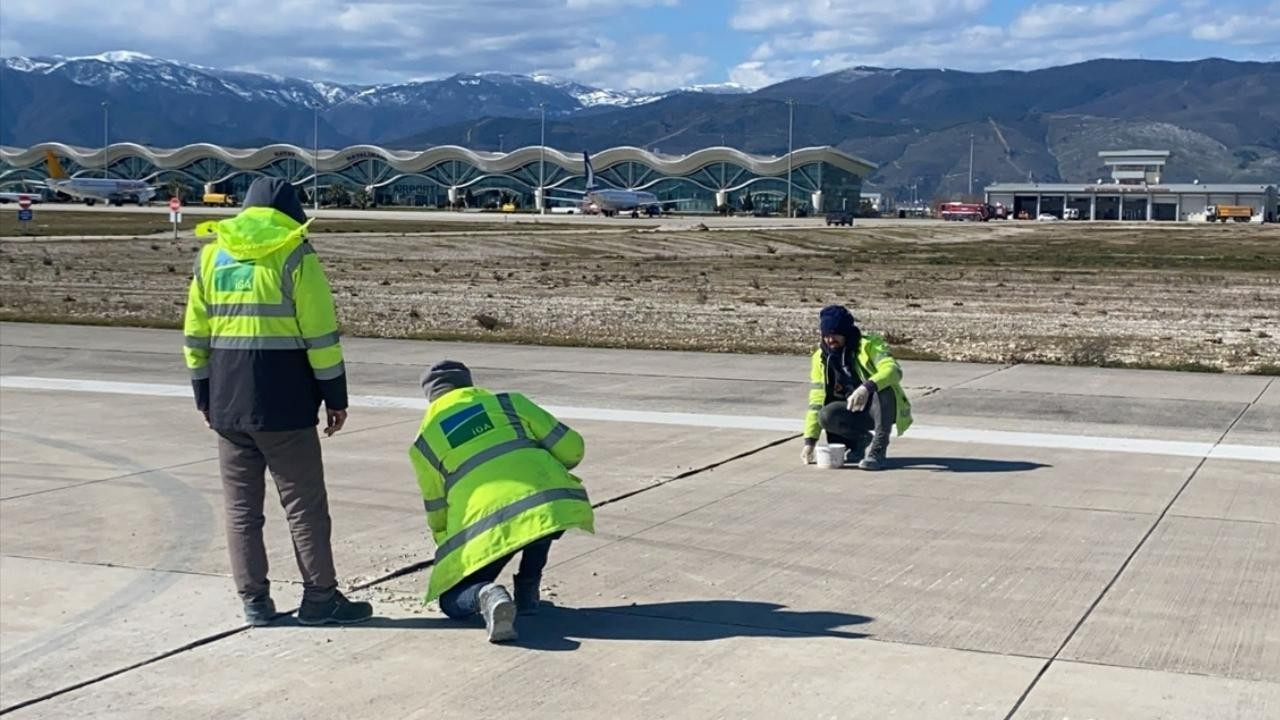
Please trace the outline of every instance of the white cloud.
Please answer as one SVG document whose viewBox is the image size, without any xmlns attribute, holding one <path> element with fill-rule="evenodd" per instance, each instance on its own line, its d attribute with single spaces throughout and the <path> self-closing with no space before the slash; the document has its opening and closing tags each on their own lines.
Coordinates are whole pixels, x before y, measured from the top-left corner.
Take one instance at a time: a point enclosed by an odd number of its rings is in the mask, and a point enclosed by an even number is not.
<svg viewBox="0 0 1280 720">
<path fill-rule="evenodd" d="M 664 91 L 694 83 L 707 69 L 710 63 L 706 57 L 671 50 L 665 38 L 658 35 L 637 35 L 630 38 L 633 47 L 621 48 L 613 40 L 601 39 L 594 51 L 576 57 L 568 74 L 573 77 L 611 77 L 610 87 L 621 87 L 649 91 Z"/>
<path fill-rule="evenodd" d="M 90 56 L 107 50 L 134 49 L 159 57 L 201 64 L 344 82 L 397 82 L 415 78 L 440 77 L 459 72 L 544 72 L 594 84 L 651 89 L 663 73 L 672 73 L 672 83 L 692 80 L 707 67 L 705 60 L 689 52 L 670 52 L 663 43 L 622 33 L 601 34 L 601 24 L 617 24 L 630 13 L 653 7 L 675 7 L 680 0 L 389 0 L 378 2 L 342 2 L 338 0 L 220 0 L 176 2 L 161 8 L 149 0 L 58 0 L 0 0 L 0 48 L 6 54 Z"/>
<path fill-rule="evenodd" d="M 867 2 L 863 0 L 740 0 L 737 11 L 731 19 L 731 28 L 746 31 L 810 31 L 824 28 L 842 32 L 858 32 L 866 28 L 882 28 L 886 31 L 896 27 L 928 26 L 943 21 L 955 22 L 957 18 L 964 18 L 982 10 L 989 4 L 989 0 L 899 0 L 895 2 Z"/>
<path fill-rule="evenodd" d="M 1210 10 L 1201 14 L 1192 31 L 1192 37 L 1200 40 L 1220 42 L 1236 45 L 1266 45 L 1280 47 L 1280 1 L 1270 3 L 1269 7 L 1260 6 L 1245 8 L 1246 12 L 1230 14 Z"/>
<path fill-rule="evenodd" d="M 1053 3 L 1044 5 L 1036 4 L 1025 10 L 1014 20 L 1009 29 L 1013 37 L 1030 39 L 1077 36 L 1092 33 L 1104 33 L 1128 29 L 1136 23 L 1146 20 L 1162 6 L 1164 0 L 1116 0 L 1110 3 L 1070 4 Z"/>
<path fill-rule="evenodd" d="M 622 7 L 642 8 L 659 6 L 666 7 L 674 7 L 679 5 L 679 0 L 565 0 L 565 6 L 571 10 L 616 10 Z"/>
<path fill-rule="evenodd" d="M 765 85 L 800 74 L 820 74 L 860 65 L 888 67 L 933 67 L 968 70 L 1025 69 L 1076 62 L 1098 57 L 1140 57 L 1149 43 L 1175 37 L 1189 37 L 1206 12 L 1187 7 L 1206 0 L 1120 0 L 1040 3 L 1023 9 L 1015 16 L 1002 19 L 984 11 L 991 9 L 987 0 L 910 0 L 872 4 L 842 0 L 739 0 L 732 25 L 759 39 L 748 58 L 731 69 L 731 78 L 744 84 Z M 1265 33 L 1252 28 L 1244 32 L 1216 6 L 1217 25 L 1239 38 L 1262 37 Z"/>
</svg>

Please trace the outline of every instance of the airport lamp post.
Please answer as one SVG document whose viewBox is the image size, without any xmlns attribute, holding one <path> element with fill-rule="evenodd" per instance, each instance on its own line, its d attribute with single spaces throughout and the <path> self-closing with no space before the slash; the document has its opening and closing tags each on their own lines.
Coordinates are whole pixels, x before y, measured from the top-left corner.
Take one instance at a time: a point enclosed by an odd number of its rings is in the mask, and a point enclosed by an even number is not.
<svg viewBox="0 0 1280 720">
<path fill-rule="evenodd" d="M 313 211 L 318 212 L 319 208 L 318 181 L 319 170 L 318 167 L 318 135 L 319 103 L 313 109 Z"/>
<path fill-rule="evenodd" d="M 109 104 L 106 100 L 101 103 L 103 111 L 103 178 L 107 178 L 109 170 L 108 160 L 109 128 Z"/>
<path fill-rule="evenodd" d="M 968 195 L 970 196 L 967 200 L 972 198 L 973 194 L 973 175 L 974 153 L 974 135 L 970 133 L 969 171 L 968 169 Z"/>
<path fill-rule="evenodd" d="M 539 103 L 541 114 L 540 149 L 539 188 L 539 214 L 546 214 L 545 180 L 545 149 L 546 143 L 545 136 L 546 102 Z"/>
<path fill-rule="evenodd" d="M 793 188 L 793 140 L 794 118 L 794 100 L 788 98 L 787 102 L 789 113 L 788 142 L 788 167 L 787 190 L 787 199 L 788 217 L 794 218 L 794 204 L 792 196 Z"/>
<path fill-rule="evenodd" d="M 321 107 L 318 103 L 313 109 L 313 209 L 318 211 L 319 207 L 318 180 L 319 173 L 318 162 L 318 153 L 319 149 L 318 134 L 319 116 Z M 353 99 L 361 95 L 357 93 L 349 96 L 327 108 L 328 110 L 332 110 Z"/>
</svg>

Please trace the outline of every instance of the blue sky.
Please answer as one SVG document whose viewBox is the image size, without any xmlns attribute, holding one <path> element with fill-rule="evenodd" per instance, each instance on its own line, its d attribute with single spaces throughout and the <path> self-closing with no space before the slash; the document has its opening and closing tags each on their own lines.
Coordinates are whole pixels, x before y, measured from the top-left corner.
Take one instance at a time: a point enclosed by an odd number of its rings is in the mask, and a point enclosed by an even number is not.
<svg viewBox="0 0 1280 720">
<path fill-rule="evenodd" d="M 181 61 L 316 79 L 369 83 L 441 77 L 458 72 L 548 73 L 602 87 L 659 90 L 692 84 L 731 82 L 757 87 L 798 75 L 815 75 L 855 65 L 891 67 L 944 67 L 957 70 L 1030 69 L 1100 57 L 1186 60 L 1213 56 L 1244 60 L 1280 61 L 1280 0 L 872 0 L 388 0 L 358 3 L 329 0 L 188 0 L 165 7 L 150 0 L 3 0 L 0 4 L 0 55 L 92 55 L 112 50 L 130 50 Z"/>
</svg>

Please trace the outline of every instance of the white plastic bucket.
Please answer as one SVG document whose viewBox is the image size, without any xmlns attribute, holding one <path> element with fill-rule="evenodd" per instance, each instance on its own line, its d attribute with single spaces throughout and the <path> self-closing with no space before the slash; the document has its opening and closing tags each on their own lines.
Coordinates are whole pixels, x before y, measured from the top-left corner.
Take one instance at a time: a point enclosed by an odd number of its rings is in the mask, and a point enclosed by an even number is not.
<svg viewBox="0 0 1280 720">
<path fill-rule="evenodd" d="M 832 445 L 817 446 L 816 449 L 815 465 L 821 469 L 833 469 L 840 468 L 844 465 L 845 446 L 838 444 L 830 444 Z"/>
<path fill-rule="evenodd" d="M 829 468 L 836 469 L 843 467 L 846 450 L 846 447 L 842 444 L 829 444 L 827 447 L 828 457 L 827 459 Z"/>
</svg>

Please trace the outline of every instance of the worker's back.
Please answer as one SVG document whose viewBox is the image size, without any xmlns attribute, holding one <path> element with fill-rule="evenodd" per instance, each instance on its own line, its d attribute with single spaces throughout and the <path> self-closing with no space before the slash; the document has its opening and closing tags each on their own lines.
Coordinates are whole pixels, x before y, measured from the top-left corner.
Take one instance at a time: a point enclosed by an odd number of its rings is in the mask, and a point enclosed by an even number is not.
<svg viewBox="0 0 1280 720">
<path fill-rule="evenodd" d="M 431 402 L 411 454 L 437 544 L 436 562 L 428 598 L 434 598 L 472 571 L 549 534 L 573 528 L 592 531 L 593 515 L 586 492 L 569 470 L 583 458 L 583 439 L 519 393 L 494 394 L 481 388 L 465 387 L 450 392 Z"/>
<path fill-rule="evenodd" d="M 217 239 L 200 250 L 189 291 L 185 324 L 187 362 L 197 386 L 197 395 L 213 429 L 243 431 L 286 431 L 315 426 L 321 399 L 332 409 L 346 409 L 347 393 L 336 316 L 327 279 L 306 237 L 305 219 L 292 188 L 283 182 L 254 184 L 263 198 L 247 198 L 257 203 L 231 219 L 201 224 L 197 234 L 216 233 Z"/>
</svg>

